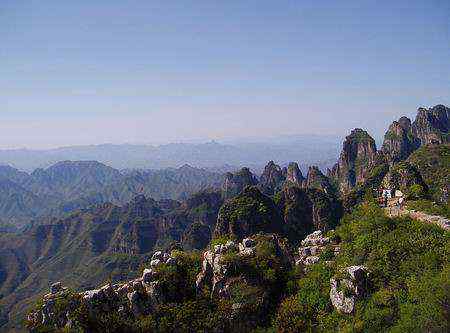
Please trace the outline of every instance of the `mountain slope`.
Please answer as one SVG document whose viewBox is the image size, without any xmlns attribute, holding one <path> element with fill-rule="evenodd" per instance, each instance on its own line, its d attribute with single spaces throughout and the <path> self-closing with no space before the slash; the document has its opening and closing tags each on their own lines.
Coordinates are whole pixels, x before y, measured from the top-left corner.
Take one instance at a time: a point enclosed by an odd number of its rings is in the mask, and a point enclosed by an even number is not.
<svg viewBox="0 0 450 333">
<path fill-rule="evenodd" d="M 184 199 L 196 192 L 210 188 L 218 188 L 222 182 L 222 176 L 216 173 L 191 167 L 186 165 L 177 169 L 131 171 L 124 173 L 95 161 L 65 161 L 56 164 L 46 169 L 37 169 L 31 175 L 10 167 L 0 167 L 0 219 L 6 228 L 6 223 L 20 227 L 32 220 L 41 220 L 48 216 L 56 216 L 96 204 L 108 202 L 120 205 L 129 201 L 135 196 L 141 194 L 158 199 Z"/>
</svg>

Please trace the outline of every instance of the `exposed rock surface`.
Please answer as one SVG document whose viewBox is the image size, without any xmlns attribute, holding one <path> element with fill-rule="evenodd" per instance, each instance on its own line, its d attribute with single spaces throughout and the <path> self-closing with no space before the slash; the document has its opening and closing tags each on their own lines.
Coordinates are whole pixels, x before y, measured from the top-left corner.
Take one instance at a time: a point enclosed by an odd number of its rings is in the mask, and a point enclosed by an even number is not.
<svg viewBox="0 0 450 333">
<path fill-rule="evenodd" d="M 305 186 L 304 185 L 305 179 L 302 174 L 301 170 L 299 168 L 298 164 L 294 162 L 290 162 L 286 170 L 286 182 L 289 184 L 295 185 L 301 187 Z"/>
<path fill-rule="evenodd" d="M 450 108 L 443 105 L 437 105 L 429 109 L 423 108 L 419 108 L 416 118 L 412 125 L 412 131 L 414 136 L 419 140 L 421 145 L 434 144 L 438 144 L 450 142 L 450 139 L 448 133 L 450 125 L 449 121 L 450 117 Z"/>
<path fill-rule="evenodd" d="M 236 237 L 240 239 L 259 232 L 274 233 L 280 232 L 282 228 L 282 219 L 272 199 L 261 193 L 257 187 L 253 186 L 247 186 L 239 195 L 234 198 L 227 201 L 220 209 L 214 233 L 214 237 L 227 236 Z"/>
<path fill-rule="evenodd" d="M 309 189 L 317 189 L 321 190 L 327 194 L 333 194 L 334 191 L 329 179 L 323 174 L 317 166 L 313 166 L 309 167 L 306 180 L 303 183 L 303 187 Z"/>
<path fill-rule="evenodd" d="M 196 285 L 198 290 L 202 289 L 206 286 L 210 287 L 212 297 L 218 297 L 229 298 L 230 287 L 235 281 L 236 272 L 232 269 L 234 264 L 227 259 L 232 255 L 237 256 L 238 260 L 245 260 L 245 258 L 256 256 L 256 248 L 258 241 L 254 236 L 244 239 L 239 243 L 230 240 L 224 244 L 213 246 L 215 247 L 203 253 L 202 271 L 198 274 Z M 287 268 L 291 263 L 291 258 L 285 246 L 282 242 L 279 237 L 275 235 L 270 235 L 267 241 L 272 245 L 275 250 L 275 254 L 284 262 Z M 248 272 L 240 272 L 245 275 Z"/>
<path fill-rule="evenodd" d="M 280 166 L 275 164 L 272 160 L 266 166 L 260 178 L 259 186 L 265 194 L 271 195 L 280 189 L 282 185 L 285 180 L 285 177 L 282 170 Z"/>
<path fill-rule="evenodd" d="M 353 312 L 355 307 L 356 301 L 362 297 L 363 297 L 367 290 L 368 276 L 367 268 L 363 266 L 351 266 L 346 268 L 343 273 L 345 277 L 341 278 L 333 277 L 330 281 L 331 288 L 330 291 L 330 298 L 333 305 L 339 312 L 349 314 Z"/>
<path fill-rule="evenodd" d="M 425 190 L 427 189 L 427 185 L 426 185 L 417 169 L 407 162 L 401 162 L 391 167 L 389 171 L 383 179 L 382 184 L 383 188 L 396 189 L 400 189 L 403 193 L 407 193 L 410 187 L 416 184 L 421 186 Z"/>
<path fill-rule="evenodd" d="M 129 317 L 138 317 L 150 313 L 154 306 L 164 301 L 164 296 L 159 287 L 159 282 L 156 278 L 156 271 L 160 265 L 164 264 L 169 265 L 176 265 L 176 259 L 167 253 L 163 253 L 160 251 L 154 253 L 151 260 L 150 268 L 144 270 L 141 277 L 131 281 L 114 285 L 108 284 L 98 289 L 85 291 L 80 293 L 72 293 L 59 282 L 51 285 L 51 292 L 43 297 L 43 304 L 36 310 L 28 315 L 28 321 L 32 331 L 33 326 L 42 325 L 58 328 L 62 328 L 66 327 L 70 329 L 71 321 L 77 314 L 72 312 L 79 307 L 82 306 L 87 309 L 90 317 L 93 321 L 98 316 L 110 312 L 118 312 L 120 316 Z M 65 307 L 65 311 L 61 312 L 60 306 L 62 302 Z M 58 311 L 59 315 L 55 315 Z"/>
<path fill-rule="evenodd" d="M 404 160 L 418 147 L 419 143 L 417 139 L 413 136 L 411 122 L 409 118 L 405 117 L 401 117 L 398 121 L 394 121 L 390 126 L 388 130 L 385 135 L 383 144 L 381 150 L 384 155 L 391 164 Z"/>
<path fill-rule="evenodd" d="M 296 265 L 301 265 L 305 267 L 305 270 L 309 266 L 319 262 L 321 254 L 326 250 L 331 251 L 330 255 L 335 256 L 339 254 L 340 248 L 338 244 L 330 238 L 325 236 L 321 230 L 317 230 L 306 237 L 301 243 L 301 245 L 298 250 L 298 257 L 296 260 Z M 332 258 L 326 258 L 329 260 Z"/>
<path fill-rule="evenodd" d="M 341 215 L 341 206 L 334 198 L 317 189 L 301 189 L 295 186 L 287 186 L 278 195 L 278 199 L 277 203 L 283 213 L 283 234 L 291 241 L 296 243 L 302 239 L 307 235 L 314 230 L 319 230 L 326 231 L 331 229 L 335 226 Z"/>
<path fill-rule="evenodd" d="M 222 195 L 224 199 L 229 199 L 240 194 L 245 187 L 251 185 L 257 185 L 257 181 L 256 177 L 252 174 L 248 168 L 242 168 L 241 170 L 235 173 L 228 172 L 225 176 L 225 179 L 222 185 Z"/>
<path fill-rule="evenodd" d="M 329 173 L 329 176 L 337 182 L 339 189 L 342 194 L 346 194 L 357 185 L 363 183 L 368 177 L 370 166 L 373 165 L 376 159 L 377 155 L 376 145 L 374 139 L 365 131 L 361 129 L 354 129 L 349 136 L 346 137 L 340 157 L 337 163 Z"/>
</svg>

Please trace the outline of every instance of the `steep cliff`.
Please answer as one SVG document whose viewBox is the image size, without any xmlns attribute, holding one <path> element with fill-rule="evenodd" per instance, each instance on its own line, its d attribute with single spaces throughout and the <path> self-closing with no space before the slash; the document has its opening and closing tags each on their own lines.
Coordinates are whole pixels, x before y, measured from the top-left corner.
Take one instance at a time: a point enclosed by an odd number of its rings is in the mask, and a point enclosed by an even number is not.
<svg viewBox="0 0 450 333">
<path fill-rule="evenodd" d="M 246 186 L 250 186 L 258 184 L 256 177 L 250 172 L 249 168 L 243 168 L 234 174 L 230 172 L 225 175 L 225 179 L 222 185 L 222 194 L 224 199 L 228 199 L 233 197 L 239 194 Z"/>
<path fill-rule="evenodd" d="M 282 170 L 280 166 L 276 165 L 272 160 L 266 166 L 260 178 L 259 186 L 263 192 L 269 195 L 273 194 L 281 188 L 284 181 L 285 177 Z"/>
<path fill-rule="evenodd" d="M 344 194 L 348 192 L 357 185 L 363 183 L 367 178 L 370 166 L 375 162 L 377 154 L 376 144 L 373 138 L 365 131 L 361 129 L 354 129 L 349 136 L 347 136 L 344 142 L 342 151 L 338 161 L 329 173 L 329 176 L 335 180 L 341 193 Z"/>
<path fill-rule="evenodd" d="M 420 143 L 418 139 L 413 135 L 411 123 L 410 119 L 406 117 L 401 117 L 398 121 L 394 121 L 390 126 L 388 130 L 385 135 L 383 144 L 381 148 L 381 151 L 390 163 L 395 163 L 401 161 L 405 159 L 417 148 Z"/>
<path fill-rule="evenodd" d="M 450 115 L 450 108 L 443 105 L 437 105 L 428 109 L 424 108 L 419 108 L 416 118 L 412 125 L 412 130 L 413 134 L 419 141 L 421 145 L 432 144 L 437 144 L 450 142 L 450 139 L 448 133 L 450 125 L 449 123 Z"/>
<path fill-rule="evenodd" d="M 280 232 L 282 228 L 282 220 L 275 204 L 269 197 L 261 193 L 257 187 L 253 186 L 247 186 L 239 195 L 225 203 L 220 209 L 214 233 L 215 237 L 227 236 L 234 237 L 241 239 L 249 235 L 255 234 L 260 231 L 271 233 L 272 232 Z"/>
</svg>

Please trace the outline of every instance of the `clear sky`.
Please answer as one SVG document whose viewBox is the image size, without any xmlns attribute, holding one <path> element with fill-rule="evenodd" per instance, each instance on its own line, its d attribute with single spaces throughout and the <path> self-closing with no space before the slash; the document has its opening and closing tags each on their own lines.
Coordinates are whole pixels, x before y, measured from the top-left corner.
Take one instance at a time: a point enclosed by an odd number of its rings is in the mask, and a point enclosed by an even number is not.
<svg viewBox="0 0 450 333">
<path fill-rule="evenodd" d="M 450 105 L 450 0 L 371 1 L 235 0 L 218 1 L 86 0 L 67 1 L 55 0 L 0 0 L 0 147 L 46 147 L 77 144 L 177 141 L 307 133 L 344 134 L 354 127 L 364 127 L 375 135 L 381 134 L 391 121 L 402 115 L 414 116 L 417 107 L 441 103 Z"/>
</svg>

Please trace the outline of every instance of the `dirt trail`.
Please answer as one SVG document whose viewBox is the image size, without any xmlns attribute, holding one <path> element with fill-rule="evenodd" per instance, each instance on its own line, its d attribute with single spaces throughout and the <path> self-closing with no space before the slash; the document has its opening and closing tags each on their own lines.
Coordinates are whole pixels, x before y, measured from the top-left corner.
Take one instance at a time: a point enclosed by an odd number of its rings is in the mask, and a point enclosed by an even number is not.
<svg viewBox="0 0 450 333">
<path fill-rule="evenodd" d="M 409 216 L 414 219 L 427 223 L 434 224 L 448 231 L 450 230 L 450 219 L 440 216 L 436 215 L 432 215 L 422 212 L 413 210 L 409 210 L 404 208 L 392 207 L 386 207 L 385 210 L 387 215 L 391 217 L 405 216 Z"/>
</svg>

